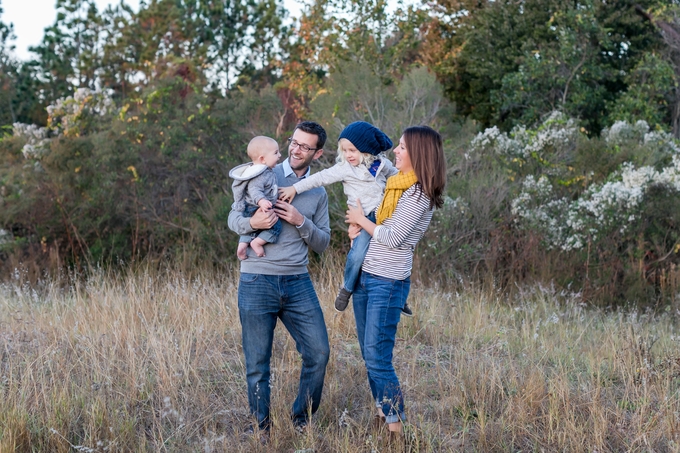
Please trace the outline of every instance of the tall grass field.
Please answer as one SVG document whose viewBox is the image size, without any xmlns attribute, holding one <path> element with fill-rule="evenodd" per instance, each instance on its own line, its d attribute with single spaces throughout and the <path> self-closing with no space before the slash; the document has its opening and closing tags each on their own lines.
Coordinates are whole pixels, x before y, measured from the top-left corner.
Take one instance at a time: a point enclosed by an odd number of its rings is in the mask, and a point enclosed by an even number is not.
<svg viewBox="0 0 680 453">
<path fill-rule="evenodd" d="M 356 337 L 352 310 L 337 314 L 332 308 L 340 267 L 320 265 L 312 274 L 323 309 L 331 343 L 331 354 L 321 406 L 306 434 L 295 433 L 288 415 L 297 389 L 300 360 L 293 341 L 281 324 L 277 327 L 272 362 L 272 432 L 266 445 L 257 437 L 242 434 L 249 421 L 237 302 L 238 272 L 137 270 L 126 273 L 93 272 L 87 277 L 69 276 L 28 285 L 19 272 L 0 287 L 0 452 L 378 452 L 391 451 L 434 452 L 467 451 L 548 452 L 680 451 L 680 354 L 676 312 L 646 312 L 633 309 L 610 311 L 585 307 L 578 294 L 562 293 L 539 285 L 503 292 L 493 287 L 425 287 L 414 280 L 409 301 L 416 316 L 401 319 L 395 351 L 395 365 L 405 393 L 408 421 L 404 443 L 389 443 L 385 430 L 373 422 L 374 410 Z"/>
</svg>

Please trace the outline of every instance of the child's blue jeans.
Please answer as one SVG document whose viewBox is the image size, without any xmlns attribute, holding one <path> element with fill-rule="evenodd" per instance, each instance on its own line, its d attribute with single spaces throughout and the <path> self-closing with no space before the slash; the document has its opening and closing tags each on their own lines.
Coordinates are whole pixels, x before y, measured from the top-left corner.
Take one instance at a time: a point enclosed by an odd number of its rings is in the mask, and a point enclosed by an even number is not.
<svg viewBox="0 0 680 453">
<path fill-rule="evenodd" d="M 279 219 L 270 229 L 264 230 L 257 230 L 250 234 L 240 236 L 239 242 L 245 242 L 250 243 L 252 239 L 259 237 L 268 243 L 276 243 L 282 228 L 281 220 Z M 243 217 L 251 217 L 259 208 L 259 206 L 246 203 L 246 207 L 243 213 Z"/>
<path fill-rule="evenodd" d="M 361 271 L 361 268 L 369 247 L 371 236 L 366 230 L 362 229 L 361 233 L 353 241 L 352 246 L 348 254 L 344 274 L 343 288 L 350 292 L 353 292 Z M 373 212 L 366 216 L 371 222 L 375 222 L 375 213 Z"/>
</svg>

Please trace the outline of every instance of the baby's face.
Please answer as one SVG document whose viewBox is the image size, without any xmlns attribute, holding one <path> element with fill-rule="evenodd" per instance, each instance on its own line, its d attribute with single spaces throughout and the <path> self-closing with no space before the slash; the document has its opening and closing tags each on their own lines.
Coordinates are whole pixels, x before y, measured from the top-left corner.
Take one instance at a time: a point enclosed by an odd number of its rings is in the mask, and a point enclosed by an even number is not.
<svg viewBox="0 0 680 453">
<path fill-rule="evenodd" d="M 274 168 L 280 159 L 281 155 L 279 149 L 278 144 L 273 143 L 267 146 L 262 156 L 264 160 L 264 164 L 270 168 Z"/>
</svg>

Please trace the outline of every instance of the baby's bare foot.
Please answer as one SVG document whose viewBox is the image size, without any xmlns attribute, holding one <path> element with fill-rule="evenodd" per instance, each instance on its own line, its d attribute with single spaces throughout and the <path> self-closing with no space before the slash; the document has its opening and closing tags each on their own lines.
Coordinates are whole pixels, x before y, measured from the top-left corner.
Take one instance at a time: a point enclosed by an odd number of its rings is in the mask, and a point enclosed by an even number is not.
<svg viewBox="0 0 680 453">
<path fill-rule="evenodd" d="M 237 256 L 239 260 L 246 260 L 247 258 L 247 253 L 248 243 L 244 242 L 240 242 L 238 246 L 237 251 Z"/>
<path fill-rule="evenodd" d="M 262 243 L 256 240 L 253 240 L 250 244 L 251 247 L 258 257 L 264 257 L 265 255 L 263 246 L 264 242 Z"/>
</svg>

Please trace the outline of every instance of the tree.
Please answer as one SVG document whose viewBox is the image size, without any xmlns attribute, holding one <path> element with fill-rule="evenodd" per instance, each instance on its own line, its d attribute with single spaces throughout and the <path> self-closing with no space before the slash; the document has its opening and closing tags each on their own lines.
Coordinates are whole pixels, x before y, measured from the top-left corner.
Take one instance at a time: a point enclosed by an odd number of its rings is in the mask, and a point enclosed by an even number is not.
<svg viewBox="0 0 680 453">
<path fill-rule="evenodd" d="M 365 80 L 370 83 L 374 75 L 384 85 L 392 84 L 410 70 L 410 66 L 418 60 L 418 50 L 420 42 L 419 29 L 426 17 L 423 11 L 411 7 L 407 9 L 399 8 L 394 13 L 388 13 L 386 0 L 317 0 L 305 9 L 289 40 L 284 42 L 285 58 L 282 69 L 283 81 L 280 86 L 288 99 L 288 105 L 298 119 L 303 117 L 311 101 L 325 91 L 324 79 L 327 74 L 358 71 L 367 72 L 370 76 Z"/>
<path fill-rule="evenodd" d="M 16 90 L 15 86 L 16 80 L 16 64 L 11 57 L 10 53 L 14 48 L 12 42 L 14 37 L 12 24 L 7 25 L 0 20 L 0 127 L 11 124 L 17 121 L 17 117 L 14 108 L 14 99 Z M 0 2 L 0 19 L 3 12 Z"/>
<path fill-rule="evenodd" d="M 46 29 L 42 42 L 29 50 L 37 55 L 36 65 L 39 79 L 42 83 L 42 96 L 47 103 L 72 94 L 75 88 L 82 87 L 95 89 L 101 62 L 101 41 L 102 22 L 94 0 L 56 0 L 57 18 L 54 24 Z"/>
<path fill-rule="evenodd" d="M 655 128 L 670 129 L 674 121 L 672 117 L 672 106 L 674 102 L 678 86 L 673 67 L 669 62 L 657 53 L 650 53 L 642 58 L 638 64 L 625 80 L 628 86 L 627 91 L 620 96 L 610 108 L 610 122 L 619 121 L 625 121 L 632 124 L 639 120 L 643 120 Z"/>
<path fill-rule="evenodd" d="M 562 2 L 555 0 L 500 1 L 440 0 L 435 2 L 434 17 L 426 29 L 425 59 L 434 69 L 461 113 L 479 121 L 486 127 L 496 123 L 507 129 L 518 123 L 533 124 L 556 108 L 580 119 L 587 130 L 596 133 L 603 127 L 607 107 L 627 89 L 626 76 L 638 63 L 644 54 L 658 49 L 661 43 L 651 27 L 635 13 L 632 5 L 624 0 L 582 0 L 574 2 Z"/>
<path fill-rule="evenodd" d="M 666 44 L 666 48 L 664 53 L 666 61 L 672 66 L 674 73 L 674 78 L 672 86 L 667 86 L 671 90 L 670 113 L 671 118 L 670 123 L 673 134 L 676 138 L 680 138 L 680 28 L 680 5 L 676 0 L 669 3 L 661 2 L 653 8 L 648 11 L 639 4 L 635 5 L 636 11 L 656 27 Z"/>
</svg>

